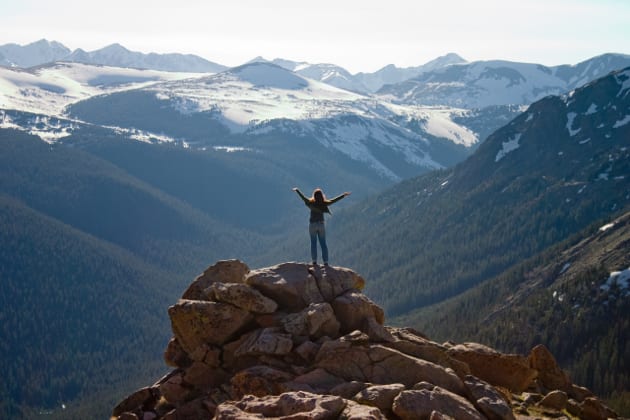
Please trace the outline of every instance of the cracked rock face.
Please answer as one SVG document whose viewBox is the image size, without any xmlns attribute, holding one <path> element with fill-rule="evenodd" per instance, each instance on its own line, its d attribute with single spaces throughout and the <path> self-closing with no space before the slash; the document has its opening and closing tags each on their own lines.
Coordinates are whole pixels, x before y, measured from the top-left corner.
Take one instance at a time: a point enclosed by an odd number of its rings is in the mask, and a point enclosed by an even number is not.
<svg viewBox="0 0 630 420">
<path fill-rule="evenodd" d="M 521 414 L 542 404 L 547 412 L 558 415 L 565 409 L 595 419 L 597 415 L 616 417 L 614 413 L 586 389 L 573 384 L 544 347 L 537 346 L 529 356 L 505 355 L 480 344 L 442 345 L 409 328 L 385 327 L 383 310 L 360 291 L 366 282 L 360 275 L 346 268 L 289 263 L 253 270 L 236 259 L 213 264 L 193 281 L 180 300 L 168 309 L 174 335 L 164 353 L 166 363 L 175 369 L 151 386 L 143 388 L 127 397 L 114 408 L 112 417 L 120 419 L 176 419 L 180 418 L 251 419 L 428 419 L 451 418 L 513 420 L 515 411 Z M 520 394 L 529 391 L 526 398 Z"/>
</svg>

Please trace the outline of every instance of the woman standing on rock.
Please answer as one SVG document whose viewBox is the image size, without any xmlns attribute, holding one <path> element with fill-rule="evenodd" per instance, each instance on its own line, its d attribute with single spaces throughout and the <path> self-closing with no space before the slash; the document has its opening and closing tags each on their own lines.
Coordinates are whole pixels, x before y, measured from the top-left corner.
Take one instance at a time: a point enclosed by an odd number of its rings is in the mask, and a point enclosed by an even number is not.
<svg viewBox="0 0 630 420">
<path fill-rule="evenodd" d="M 322 257 L 324 265 L 328 266 L 328 251 L 325 234 L 324 213 L 330 213 L 328 206 L 336 202 L 349 195 L 351 192 L 346 192 L 328 201 L 320 188 L 314 190 L 312 196 L 308 198 L 297 188 L 292 189 L 298 194 L 305 204 L 310 209 L 309 230 L 311 245 L 311 254 L 313 265 L 317 265 L 317 242 L 318 238 L 322 251 Z"/>
</svg>

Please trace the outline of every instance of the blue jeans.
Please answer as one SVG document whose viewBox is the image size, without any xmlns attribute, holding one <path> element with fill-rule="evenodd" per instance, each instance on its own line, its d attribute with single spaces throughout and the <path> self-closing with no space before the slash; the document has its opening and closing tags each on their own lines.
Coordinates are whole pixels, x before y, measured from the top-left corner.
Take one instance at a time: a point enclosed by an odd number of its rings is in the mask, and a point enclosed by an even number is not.
<svg viewBox="0 0 630 420">
<path fill-rule="evenodd" d="M 309 224 L 309 230 L 311 245 L 311 251 L 312 261 L 315 262 L 317 261 L 317 240 L 319 237 L 319 242 L 322 249 L 322 256 L 324 264 L 328 263 L 328 250 L 326 242 L 325 231 L 325 227 L 324 222 L 313 222 Z"/>
</svg>

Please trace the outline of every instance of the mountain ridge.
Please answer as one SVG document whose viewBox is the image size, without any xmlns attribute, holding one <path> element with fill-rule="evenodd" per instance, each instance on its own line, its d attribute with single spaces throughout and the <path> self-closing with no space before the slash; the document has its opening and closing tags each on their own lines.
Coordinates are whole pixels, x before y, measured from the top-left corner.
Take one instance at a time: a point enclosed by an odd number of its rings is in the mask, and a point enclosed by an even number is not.
<svg viewBox="0 0 630 420">
<path fill-rule="evenodd" d="M 73 51 L 57 42 L 43 39 L 27 45 L 7 44 L 0 46 L 1 65 L 28 67 L 66 59 L 64 57 L 73 57 L 70 61 L 104 65 L 122 65 L 155 70 L 216 73 L 227 69 L 228 67 L 191 54 L 173 53 L 169 54 L 143 53 L 130 51 L 118 43 L 112 44 L 97 50 L 87 52 L 79 48 Z M 264 61 L 272 62 L 310 78 L 325 82 L 341 88 L 361 93 L 376 93 L 385 86 L 398 84 L 427 73 L 435 73 L 453 66 L 492 63 L 493 61 L 480 61 L 468 62 L 456 53 L 449 53 L 417 66 L 401 68 L 391 64 L 371 73 L 361 72 L 352 74 L 345 69 L 334 64 L 300 62 L 279 58 L 269 61 L 259 56 L 247 62 Z M 629 55 L 611 52 L 592 57 L 574 65 L 568 64 L 550 66 L 504 61 L 516 65 L 538 65 L 544 72 L 556 74 L 564 83 L 564 89 L 569 90 L 612 71 L 629 65 Z M 31 50 L 34 56 L 27 59 L 20 56 Z M 107 51 L 117 53 L 110 56 L 107 61 Z M 37 49 L 44 50 L 38 54 Z"/>
<path fill-rule="evenodd" d="M 165 54 L 133 52 L 117 43 L 111 44 L 100 49 L 88 52 L 80 48 L 72 51 L 60 43 L 43 39 L 23 46 L 15 44 L 0 45 L 0 55 L 5 58 L 0 62 L 3 66 L 14 67 L 31 67 L 58 61 L 78 62 L 88 64 L 104 65 L 179 72 L 219 72 L 224 70 L 228 67 L 207 60 L 196 55 L 191 54 L 169 53 Z"/>
<path fill-rule="evenodd" d="M 463 64 L 455 64 L 424 73 L 416 77 L 400 83 L 382 87 L 376 94 L 385 96 L 398 103 L 432 105 L 447 105 L 468 108 L 481 108 L 497 105 L 527 105 L 548 95 L 564 94 L 592 80 L 602 77 L 609 73 L 630 65 L 630 55 L 609 53 L 594 57 L 572 66 L 568 65 L 549 67 L 538 64 L 513 62 L 502 60 L 477 61 Z"/>
</svg>

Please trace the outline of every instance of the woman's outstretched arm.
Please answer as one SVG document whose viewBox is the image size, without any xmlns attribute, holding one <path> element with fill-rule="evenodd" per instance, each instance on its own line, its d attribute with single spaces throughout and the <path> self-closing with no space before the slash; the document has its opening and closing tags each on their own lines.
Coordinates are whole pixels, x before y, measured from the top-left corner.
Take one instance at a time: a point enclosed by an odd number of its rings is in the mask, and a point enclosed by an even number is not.
<svg viewBox="0 0 630 420">
<path fill-rule="evenodd" d="M 292 190 L 296 192 L 305 203 L 308 203 L 309 201 L 309 199 L 305 196 L 304 195 L 297 187 L 294 187 Z"/>
<path fill-rule="evenodd" d="M 332 204 L 338 201 L 351 194 L 350 192 L 344 192 L 344 193 L 327 201 L 326 205 L 327 204 Z"/>
</svg>

